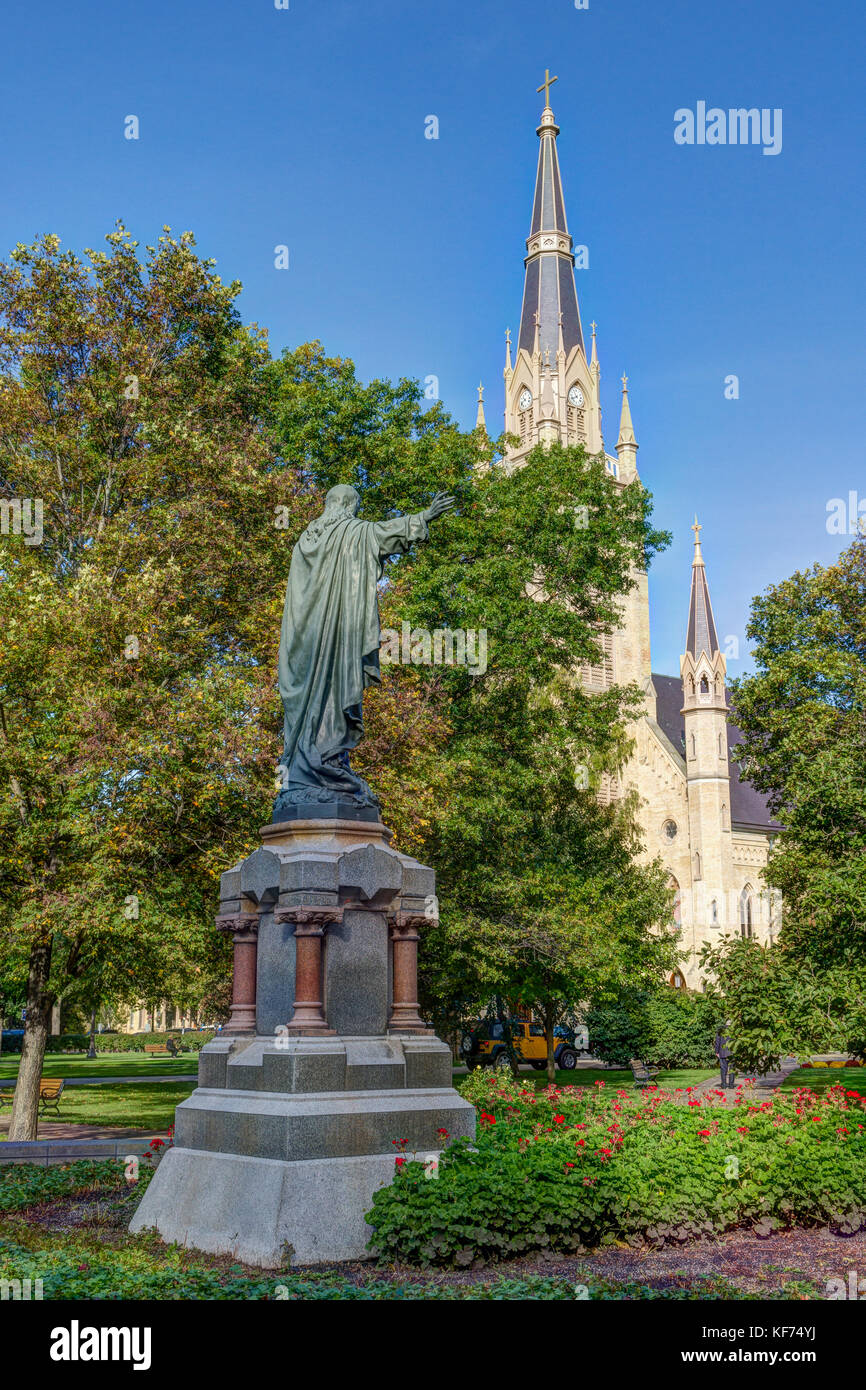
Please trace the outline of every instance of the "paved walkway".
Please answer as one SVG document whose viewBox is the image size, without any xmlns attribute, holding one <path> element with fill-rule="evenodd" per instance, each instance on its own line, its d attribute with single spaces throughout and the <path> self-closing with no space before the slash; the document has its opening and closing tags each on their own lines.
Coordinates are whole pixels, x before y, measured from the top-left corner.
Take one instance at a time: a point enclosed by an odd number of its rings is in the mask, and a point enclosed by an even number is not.
<svg viewBox="0 0 866 1390">
<path fill-rule="evenodd" d="M 796 1057 L 786 1057 L 781 1060 L 781 1064 L 778 1070 L 761 1075 L 743 1075 L 737 1074 L 734 1086 L 748 1082 L 752 1082 L 757 1090 L 774 1090 L 780 1087 L 787 1077 L 797 1070 L 800 1064 Z M 712 1090 L 721 1089 L 721 1074 L 708 1079 L 696 1087 L 693 1094 L 698 1096 L 705 1095 Z"/>
</svg>

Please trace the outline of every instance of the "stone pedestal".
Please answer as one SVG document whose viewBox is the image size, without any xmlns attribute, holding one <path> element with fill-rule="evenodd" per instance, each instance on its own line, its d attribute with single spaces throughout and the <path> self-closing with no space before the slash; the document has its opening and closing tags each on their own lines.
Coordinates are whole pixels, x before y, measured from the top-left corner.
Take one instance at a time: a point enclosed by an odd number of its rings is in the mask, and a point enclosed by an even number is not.
<svg viewBox="0 0 866 1390">
<path fill-rule="evenodd" d="M 374 1190 L 394 1177 L 395 1141 L 405 1142 L 406 1156 L 430 1157 L 451 1140 L 475 1134 L 475 1111 L 451 1086 L 451 1052 L 426 1026 L 417 1005 L 418 926 L 436 904 L 434 871 L 389 847 L 390 834 L 380 822 L 315 818 L 264 827 L 262 848 L 222 876 L 219 925 L 236 933 L 236 967 L 232 1027 L 201 1051 L 198 1089 L 176 1109 L 175 1146 L 165 1155 L 130 1226 L 132 1231 L 155 1227 L 165 1239 L 269 1268 L 364 1257 L 371 1231 L 364 1221 Z M 256 941 L 255 972 L 251 973 L 250 938 Z"/>
</svg>

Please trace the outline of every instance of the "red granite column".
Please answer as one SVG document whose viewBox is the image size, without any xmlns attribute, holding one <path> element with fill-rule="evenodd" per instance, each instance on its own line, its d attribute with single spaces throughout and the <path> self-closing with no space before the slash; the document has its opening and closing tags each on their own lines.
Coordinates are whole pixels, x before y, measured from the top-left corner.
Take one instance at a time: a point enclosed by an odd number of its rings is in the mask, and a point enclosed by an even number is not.
<svg viewBox="0 0 866 1390">
<path fill-rule="evenodd" d="M 390 919 L 390 933 L 393 947 L 392 990 L 392 1009 L 388 1024 L 390 1031 L 430 1032 L 419 1013 L 417 994 L 417 965 L 419 933 L 418 929 L 425 919 L 423 914 L 397 912 Z"/>
<path fill-rule="evenodd" d="M 222 1032 L 230 1034 L 248 1034 L 256 1032 L 256 1006 L 257 986 L 256 982 L 258 915 L 253 913 L 239 913 L 216 918 L 217 930 L 232 932 L 234 954 L 232 1002 L 229 1021 Z"/>
<path fill-rule="evenodd" d="M 339 908 L 299 907 L 283 909 L 275 913 L 275 921 L 293 923 L 296 946 L 295 989 L 294 1009 L 288 1027 L 290 1033 L 333 1035 L 334 1030 L 328 1028 L 323 1005 L 323 953 L 324 937 L 328 926 L 341 920 L 343 910 Z"/>
</svg>

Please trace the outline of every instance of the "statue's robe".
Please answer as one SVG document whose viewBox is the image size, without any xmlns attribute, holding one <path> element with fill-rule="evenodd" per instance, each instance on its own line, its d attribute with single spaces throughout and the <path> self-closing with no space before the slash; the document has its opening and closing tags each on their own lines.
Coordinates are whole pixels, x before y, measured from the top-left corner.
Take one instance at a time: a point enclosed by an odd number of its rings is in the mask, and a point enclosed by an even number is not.
<svg viewBox="0 0 866 1390">
<path fill-rule="evenodd" d="M 279 688 L 284 710 L 283 790 L 277 798 L 278 806 L 345 800 L 373 806 L 378 805 L 366 783 L 349 769 L 348 755 L 362 736 L 362 701 L 364 688 L 381 680 L 379 662 L 380 628 L 376 588 L 388 556 L 405 553 L 414 541 L 427 539 L 428 525 L 420 514 L 372 524 L 341 513 L 333 523 L 326 513 L 308 526 L 293 549 L 282 623 L 279 656 Z"/>
</svg>

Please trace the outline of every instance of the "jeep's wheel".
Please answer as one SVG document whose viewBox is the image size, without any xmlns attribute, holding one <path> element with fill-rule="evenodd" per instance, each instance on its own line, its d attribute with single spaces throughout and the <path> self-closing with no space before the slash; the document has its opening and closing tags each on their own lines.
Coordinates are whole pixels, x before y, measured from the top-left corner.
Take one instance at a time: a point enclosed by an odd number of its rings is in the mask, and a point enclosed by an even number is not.
<svg viewBox="0 0 866 1390">
<path fill-rule="evenodd" d="M 466 1062 L 467 1069 L 471 1071 L 477 1068 L 480 1064 L 479 1058 L 467 1057 Z"/>
<path fill-rule="evenodd" d="M 531 1064 L 534 1069 L 539 1071 L 545 1070 L 547 1065 L 545 1061 L 533 1061 Z"/>
<path fill-rule="evenodd" d="M 577 1053 L 570 1048 L 566 1048 L 561 1052 L 558 1065 L 563 1069 L 569 1070 L 575 1068 L 577 1064 Z"/>
<path fill-rule="evenodd" d="M 494 1066 L 499 1069 L 510 1068 L 510 1063 L 507 1053 L 503 1051 L 497 1055 L 494 1062 Z"/>
</svg>

